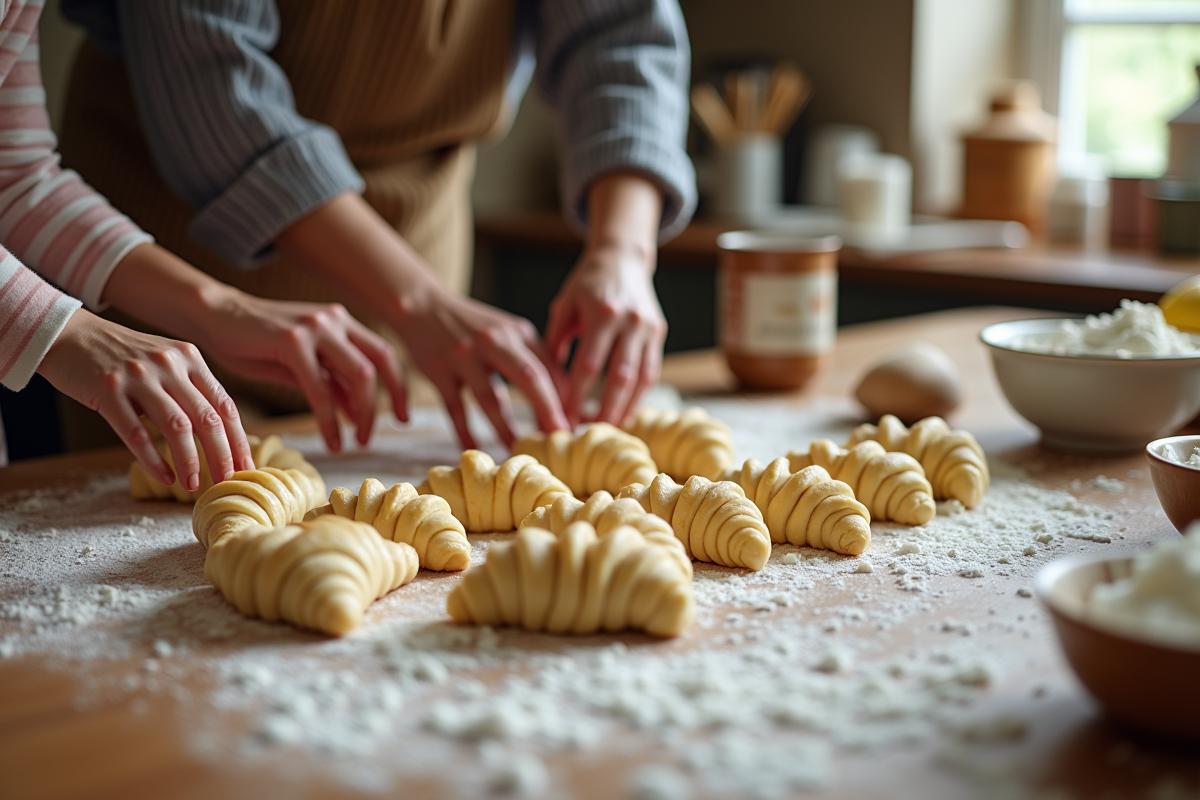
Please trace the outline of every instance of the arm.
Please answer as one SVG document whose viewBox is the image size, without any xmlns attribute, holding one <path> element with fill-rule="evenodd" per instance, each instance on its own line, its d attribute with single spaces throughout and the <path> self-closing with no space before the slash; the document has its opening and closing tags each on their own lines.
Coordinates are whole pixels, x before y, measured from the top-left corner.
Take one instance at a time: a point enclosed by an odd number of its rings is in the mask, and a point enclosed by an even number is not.
<svg viewBox="0 0 1200 800">
<path fill-rule="evenodd" d="M 669 238 L 687 224 L 695 205 L 694 171 L 683 147 L 688 117 L 686 90 L 691 59 L 681 13 L 673 0 L 622 0 L 604 3 L 584 1 L 542 4 L 538 41 L 538 86 L 560 115 L 566 152 L 562 180 L 565 214 L 585 233 L 585 251 L 551 308 L 547 342 L 555 356 L 565 361 L 572 341 L 577 339 L 566 406 L 570 417 L 576 420 L 601 371 L 608 369 L 598 419 L 619 423 L 636 405 L 641 393 L 658 379 L 666 325 L 652 285 L 656 242 Z"/>
<path fill-rule="evenodd" d="M 138 106 L 159 169 L 177 192 L 201 209 L 192 226 L 192 234 L 234 264 L 248 264 L 277 247 L 393 327 L 441 393 L 465 447 L 473 444 L 461 399 L 461 388 L 469 387 L 506 443 L 514 438 L 502 394 L 492 384 L 493 373 L 500 373 L 531 399 L 544 430 L 566 425 L 548 361 L 529 323 L 445 291 L 416 254 L 357 194 L 363 187 L 334 132 L 297 115 L 286 76 L 267 54 L 276 41 L 279 21 L 272 3 L 229 0 L 119 0 L 123 43 Z"/>
<path fill-rule="evenodd" d="M 59 169 L 54 137 L 49 128 L 37 57 L 37 4 L 6 13 L 5 45 L 29 37 L 1 81 L 0 109 L 0 239 L 12 253 L 0 248 L 0 350 L 4 351 L 3 380 L 18 389 L 36 369 L 66 394 L 100 412 L 152 474 L 169 484 L 176 478 L 156 451 L 137 418 L 142 412 L 158 425 L 169 441 L 182 484 L 194 489 L 199 483 L 198 459 L 191 433 L 194 428 L 204 444 L 213 476 L 227 476 L 236 465 L 250 464 L 249 449 L 235 408 L 192 346 L 134 333 L 78 310 L 79 304 L 30 273 L 17 258 L 95 307 L 106 279 L 129 251 L 149 238 L 110 207 L 72 172 Z"/>
</svg>

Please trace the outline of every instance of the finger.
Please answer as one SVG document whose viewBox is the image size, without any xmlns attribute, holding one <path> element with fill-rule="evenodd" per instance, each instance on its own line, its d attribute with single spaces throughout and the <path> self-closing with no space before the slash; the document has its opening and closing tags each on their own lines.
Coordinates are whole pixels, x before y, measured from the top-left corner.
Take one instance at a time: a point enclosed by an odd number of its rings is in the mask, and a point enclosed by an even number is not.
<svg viewBox="0 0 1200 800">
<path fill-rule="evenodd" d="M 476 444 L 468 426 L 465 408 L 462 400 L 460 385 L 452 378 L 432 379 L 435 386 L 441 394 L 448 414 L 456 431 L 462 449 L 476 449 Z"/>
<path fill-rule="evenodd" d="M 570 385 L 566 407 L 567 417 L 574 423 L 578 422 L 583 404 L 591 393 L 601 371 L 609 359 L 617 332 L 617 324 L 609 322 L 594 325 L 590 332 L 585 334 L 577 344 L 570 368 Z"/>
<path fill-rule="evenodd" d="M 224 419 L 193 383 L 189 374 L 187 380 L 165 385 L 164 389 L 188 417 L 194 435 L 198 439 L 213 482 L 221 482 L 234 473 L 234 462 L 231 447 L 227 436 Z"/>
<path fill-rule="evenodd" d="M 641 374 L 643 354 L 645 347 L 645 335 L 636 329 L 620 337 L 615 344 L 609 361 L 601 404 L 596 419 L 619 426 L 624 420 L 624 416 Z"/>
<path fill-rule="evenodd" d="M 190 375 L 192 383 L 221 417 L 229 446 L 234 470 L 254 469 L 253 456 L 240 419 L 240 413 L 235 403 L 222 386 L 206 368 L 203 372 L 193 371 Z"/>
<path fill-rule="evenodd" d="M 409 422 L 407 399 L 407 392 L 403 375 L 396 352 L 385 340 L 362 326 L 356 326 L 349 329 L 347 333 L 351 342 L 373 363 L 391 398 L 393 412 L 401 422 Z"/>
<path fill-rule="evenodd" d="M 564 402 L 569 390 L 569 380 L 560 360 L 555 359 L 548 345 L 535 335 L 525 340 L 526 345 L 542 363 L 550 377 L 559 399 L 558 407 Z M 562 418 L 565 423 L 565 410 Z"/>
<path fill-rule="evenodd" d="M 547 347 L 556 362 L 560 364 L 565 363 L 569 350 L 570 342 L 579 336 L 582 330 L 582 320 L 575 306 L 556 301 L 551 306 L 545 337 Z"/>
<path fill-rule="evenodd" d="M 376 398 L 376 370 L 371 361 L 347 339 L 338 337 L 325 339 L 320 346 L 319 357 L 321 363 L 333 376 L 350 401 L 349 417 L 355 422 L 357 440 L 364 445 L 369 441 L 375 418 Z"/>
<path fill-rule="evenodd" d="M 151 420 L 159 430 L 169 448 L 180 485 L 188 491 L 194 491 L 200 486 L 199 460 L 190 419 L 179 403 L 158 385 L 143 385 L 135 388 L 130 395 L 140 408 L 143 414 Z"/>
<path fill-rule="evenodd" d="M 620 418 L 622 422 L 632 416 L 636 411 L 645 392 L 657 383 L 662 359 L 662 347 L 661 340 L 653 339 L 646 344 L 642 355 L 640 372 L 637 383 L 627 406 L 623 411 Z"/>
<path fill-rule="evenodd" d="M 124 397 L 115 397 L 100 403 L 98 411 L 151 476 L 166 486 L 174 485 L 176 478 L 174 472 L 154 446 L 153 439 L 132 407 Z"/>
<path fill-rule="evenodd" d="M 473 364 L 462 371 L 465 382 L 506 447 L 510 447 L 515 440 L 509 415 L 507 401 L 500 398 L 497 388 L 490 379 L 477 364 Z"/>
<path fill-rule="evenodd" d="M 313 349 L 302 344 L 286 357 L 295 379 L 308 400 L 328 449 L 332 452 L 339 452 L 341 448 L 341 438 L 335 408 L 335 400 L 329 379 L 324 376 Z"/>
<path fill-rule="evenodd" d="M 570 429 L 569 419 L 562 405 L 561 399 L 545 363 L 530 348 L 530 343 L 511 335 L 500 337 L 490 335 L 483 338 L 483 353 L 492 367 L 526 396 L 532 405 L 540 427 L 544 431 Z M 532 344 L 537 347 L 536 333 L 527 332 L 533 339 Z M 543 358 L 549 357 L 543 351 Z"/>
</svg>

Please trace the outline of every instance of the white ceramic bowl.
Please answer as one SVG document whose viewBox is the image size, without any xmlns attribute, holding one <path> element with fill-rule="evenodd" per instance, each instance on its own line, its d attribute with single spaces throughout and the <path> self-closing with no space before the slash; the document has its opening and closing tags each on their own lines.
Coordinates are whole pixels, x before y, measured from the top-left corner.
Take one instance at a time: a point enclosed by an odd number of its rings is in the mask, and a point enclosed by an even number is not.
<svg viewBox="0 0 1200 800">
<path fill-rule="evenodd" d="M 1044 445 L 1055 449 L 1085 453 L 1135 453 L 1153 440 L 1171 433 L 1200 413 L 1200 354 L 1177 356 L 1138 356 L 1127 358 L 1104 355 L 1073 356 L 1028 352 L 1018 348 L 1026 337 L 1049 334 L 1057 330 L 1063 320 L 1039 319 L 999 323 L 986 327 L 979 336 L 989 347 L 997 379 L 1008 401 L 1017 412 L 1040 429 Z"/>
</svg>

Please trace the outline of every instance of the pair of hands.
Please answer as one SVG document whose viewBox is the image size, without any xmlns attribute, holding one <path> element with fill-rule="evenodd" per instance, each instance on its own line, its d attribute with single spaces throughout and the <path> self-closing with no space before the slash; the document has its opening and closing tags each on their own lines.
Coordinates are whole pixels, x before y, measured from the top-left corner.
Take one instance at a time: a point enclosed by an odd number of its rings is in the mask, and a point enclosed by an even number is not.
<svg viewBox="0 0 1200 800">
<path fill-rule="evenodd" d="M 506 446 L 515 440 L 509 403 L 495 376 L 500 375 L 530 400 L 541 430 L 569 429 L 583 420 L 582 408 L 603 372 L 608 372 L 597 419 L 619 424 L 634 408 L 643 391 L 658 379 L 666 324 L 651 281 L 652 267 L 640 254 L 613 247 L 588 250 L 577 265 L 552 304 L 545 342 L 529 321 L 484 304 L 443 291 L 406 309 L 396 327 L 415 361 L 440 392 L 463 448 L 475 448 L 462 399 L 463 388 L 471 392 Z M 569 373 L 565 367 L 573 342 L 575 346 Z"/>
</svg>

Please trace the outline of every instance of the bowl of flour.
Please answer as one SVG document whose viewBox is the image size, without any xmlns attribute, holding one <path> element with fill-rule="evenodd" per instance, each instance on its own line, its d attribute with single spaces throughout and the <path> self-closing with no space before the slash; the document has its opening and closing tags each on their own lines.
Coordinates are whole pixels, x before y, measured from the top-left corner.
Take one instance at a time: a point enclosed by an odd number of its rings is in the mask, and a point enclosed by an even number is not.
<svg viewBox="0 0 1200 800">
<path fill-rule="evenodd" d="M 1118 310 L 1081 319 L 1036 319 L 999 323 L 985 328 L 979 336 L 989 349 L 996 377 L 1007 400 L 1019 414 L 1039 428 L 1045 446 L 1063 451 L 1097 454 L 1135 453 L 1149 442 L 1173 432 L 1200 413 L 1200 336 L 1182 332 L 1166 323 L 1158 306 L 1123 299 Z"/>
<path fill-rule="evenodd" d="M 1163 510 L 1174 526 L 1182 532 L 1192 523 L 1200 519 L 1200 435 L 1169 437 L 1153 441 L 1146 448 L 1146 456 L 1149 463 L 1152 482 Z"/>
<path fill-rule="evenodd" d="M 1054 561 L 1040 571 L 1036 585 L 1039 598 L 1050 609 L 1063 651 L 1082 683 L 1114 716 L 1141 729 L 1173 737 L 1200 741 L 1200 684 L 1194 679 L 1200 669 L 1200 525 L 1193 525 L 1184 537 L 1165 539 L 1136 556 L 1100 554 L 1081 555 Z"/>
</svg>

